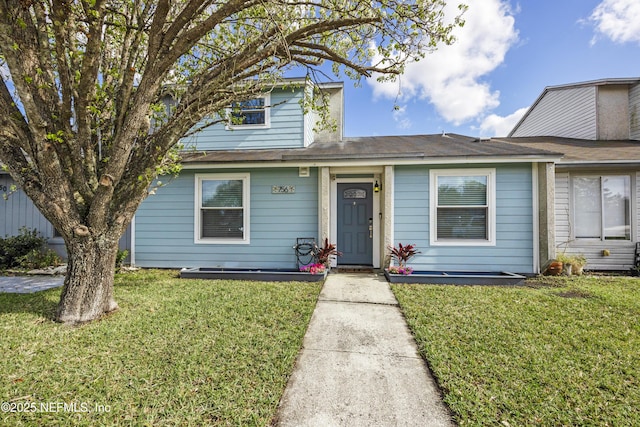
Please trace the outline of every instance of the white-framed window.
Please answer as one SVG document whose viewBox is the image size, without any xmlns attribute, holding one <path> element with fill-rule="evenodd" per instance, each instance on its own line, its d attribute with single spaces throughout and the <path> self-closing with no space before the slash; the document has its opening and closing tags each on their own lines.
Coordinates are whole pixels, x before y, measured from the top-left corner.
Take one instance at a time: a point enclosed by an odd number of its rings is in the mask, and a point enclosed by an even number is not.
<svg viewBox="0 0 640 427">
<path fill-rule="evenodd" d="M 496 212 L 495 169 L 434 169 L 430 171 L 430 245 L 471 246 L 491 246 L 496 244 Z"/>
<path fill-rule="evenodd" d="M 246 174 L 197 174 L 195 181 L 195 243 L 230 244 L 242 244 L 249 243 L 249 199 L 250 177 L 247 172 Z"/>
<path fill-rule="evenodd" d="M 631 177 L 627 175 L 577 175 L 572 177 L 573 209 L 573 235 L 575 239 L 606 240 L 631 240 Z"/>
<path fill-rule="evenodd" d="M 266 128 L 270 127 L 270 94 L 267 94 L 248 100 L 235 103 L 228 109 L 229 119 L 228 129 L 239 129 Z"/>
</svg>

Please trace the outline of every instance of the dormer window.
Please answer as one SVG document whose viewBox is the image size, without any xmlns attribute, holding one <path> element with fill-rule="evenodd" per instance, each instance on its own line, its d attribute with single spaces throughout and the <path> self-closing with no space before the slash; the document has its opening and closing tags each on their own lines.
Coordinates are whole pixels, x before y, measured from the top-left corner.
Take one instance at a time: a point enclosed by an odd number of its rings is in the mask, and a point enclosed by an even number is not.
<svg viewBox="0 0 640 427">
<path fill-rule="evenodd" d="M 270 127 L 269 105 L 270 99 L 269 93 L 265 95 L 245 101 L 238 102 L 233 104 L 229 111 L 229 128 L 234 129 L 266 128 Z"/>
</svg>

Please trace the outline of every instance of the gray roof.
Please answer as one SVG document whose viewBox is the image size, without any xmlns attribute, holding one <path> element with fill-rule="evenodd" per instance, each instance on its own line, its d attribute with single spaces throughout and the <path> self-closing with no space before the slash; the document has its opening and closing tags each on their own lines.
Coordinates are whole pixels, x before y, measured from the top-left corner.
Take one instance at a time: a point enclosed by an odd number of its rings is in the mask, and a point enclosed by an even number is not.
<svg viewBox="0 0 640 427">
<path fill-rule="evenodd" d="M 640 141 L 634 140 L 589 140 L 555 137 L 516 137 L 514 138 L 495 138 L 496 141 L 511 143 L 511 144 L 535 149 L 552 151 L 565 154 L 557 164 L 610 164 L 617 163 L 621 164 L 640 163 Z"/>
<path fill-rule="evenodd" d="M 453 162 L 474 159 L 482 160 L 526 158 L 531 159 L 559 159 L 559 153 L 543 149 L 493 140 L 481 140 L 471 137 L 453 134 L 441 135 L 381 136 L 345 138 L 342 142 L 317 142 L 305 148 L 286 149 L 199 151 L 187 152 L 183 154 L 183 163 L 192 164 L 204 163 L 208 164 L 261 162 L 270 163 L 276 162 L 289 163 L 321 162 L 325 163 L 358 162 L 364 163 L 376 161 L 383 161 L 389 164 L 396 162 L 405 162 L 427 163 L 431 160 L 449 160 Z"/>
</svg>

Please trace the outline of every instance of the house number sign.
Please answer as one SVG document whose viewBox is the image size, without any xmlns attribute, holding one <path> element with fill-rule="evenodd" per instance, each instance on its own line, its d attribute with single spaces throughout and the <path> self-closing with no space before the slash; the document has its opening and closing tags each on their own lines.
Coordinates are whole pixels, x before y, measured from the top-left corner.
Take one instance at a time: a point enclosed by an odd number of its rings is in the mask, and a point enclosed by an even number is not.
<svg viewBox="0 0 640 427">
<path fill-rule="evenodd" d="M 353 188 L 355 189 L 348 189 L 344 190 L 343 194 L 343 198 L 346 199 L 364 199 L 368 196 L 366 190 L 361 189 L 357 189 Z"/>
<path fill-rule="evenodd" d="M 271 190 L 272 194 L 291 194 L 295 193 L 295 186 L 289 185 L 273 185 Z"/>
</svg>

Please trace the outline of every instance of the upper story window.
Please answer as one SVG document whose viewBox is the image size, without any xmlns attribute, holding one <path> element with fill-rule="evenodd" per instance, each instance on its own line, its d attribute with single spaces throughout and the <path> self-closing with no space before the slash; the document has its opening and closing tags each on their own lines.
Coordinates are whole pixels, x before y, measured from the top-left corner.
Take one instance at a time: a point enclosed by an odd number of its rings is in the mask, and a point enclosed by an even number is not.
<svg viewBox="0 0 640 427">
<path fill-rule="evenodd" d="M 464 170 L 431 170 L 430 175 L 431 189 L 430 187 L 431 245 L 465 245 L 470 246 L 495 244 L 496 217 L 495 169 L 466 169 Z"/>
<path fill-rule="evenodd" d="M 229 128 L 234 129 L 257 128 L 266 128 L 270 127 L 270 94 L 265 95 L 252 99 L 233 104 L 229 111 L 229 115 L 230 119 Z"/>
<path fill-rule="evenodd" d="M 198 174 L 196 178 L 195 234 L 195 243 L 249 243 L 249 174 Z"/>
<path fill-rule="evenodd" d="M 608 240 L 631 240 L 631 180 L 629 175 L 609 176 L 595 176 L 574 176 L 572 182 L 573 200 L 574 238 L 579 239 Z"/>
</svg>

